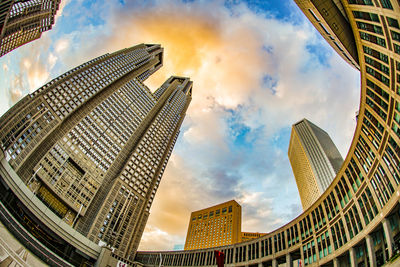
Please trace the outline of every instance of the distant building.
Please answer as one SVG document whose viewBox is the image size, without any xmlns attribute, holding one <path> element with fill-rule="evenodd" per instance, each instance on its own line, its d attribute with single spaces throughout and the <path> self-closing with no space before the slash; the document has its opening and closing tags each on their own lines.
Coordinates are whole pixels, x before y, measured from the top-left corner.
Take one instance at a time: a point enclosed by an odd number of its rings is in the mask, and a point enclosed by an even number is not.
<svg viewBox="0 0 400 267">
<path fill-rule="evenodd" d="M 207 248 L 218 246 L 222 246 L 246 241 L 260 237 L 267 233 L 263 233 L 241 232 L 241 206 L 234 200 L 233 200 L 213 206 L 208 208 L 193 212 L 191 214 L 184 250 Z M 173 250 L 178 250 L 180 249 L 175 249 L 176 245 Z"/>
<path fill-rule="evenodd" d="M 328 187 L 335 177 L 344 161 L 332 140 L 326 132 L 306 119 L 304 119 L 293 125 L 291 135 L 288 153 L 289 158 L 297 184 L 302 204 L 304 210 L 311 206 Z"/>
<path fill-rule="evenodd" d="M 234 200 L 232 200 L 227 202 L 204 209 L 192 212 L 191 214 L 184 250 L 207 248 L 232 244 L 237 243 L 241 241 L 241 206 Z"/>
<path fill-rule="evenodd" d="M 215 257 L 211 257 L 216 249 L 226 254 L 226 266 L 346 266 L 399 266 L 400 259 L 393 261 L 400 246 L 400 204 L 399 200 L 400 180 L 400 96 L 399 92 L 400 56 L 400 1 L 344 0 L 296 0 L 304 13 L 309 13 L 306 3 L 327 4 L 321 11 L 326 18 L 336 15 L 335 9 L 329 10 L 328 5 L 342 5 L 350 23 L 352 32 L 345 31 L 340 24 L 331 24 L 350 39 L 356 38 L 352 46 L 357 47 L 361 72 L 361 89 L 358 121 L 349 151 L 344 162 L 332 183 L 317 201 L 298 217 L 258 239 L 247 243 L 231 245 L 222 247 L 181 252 L 159 251 L 137 253 L 135 260 L 146 266 L 159 266 L 160 259 L 170 259 L 170 266 L 215 266 Z M 300 139 L 291 139 L 301 148 Z M 326 105 L 338 100 L 334 95 Z M 320 32 L 324 31 L 319 24 L 314 24 Z M 302 156 L 306 160 L 306 153 L 303 149 Z"/>
<path fill-rule="evenodd" d="M 261 233 L 255 232 L 257 233 L 249 232 L 241 232 L 241 242 L 243 242 L 258 238 L 262 236 L 266 235 L 266 233 Z"/>
<path fill-rule="evenodd" d="M 51 29 L 54 22 L 54 18 L 59 7 L 60 0 L 6 0 L 0 2 L 0 57 L 16 48 L 41 37 L 42 32 L 46 31 Z"/>
</svg>

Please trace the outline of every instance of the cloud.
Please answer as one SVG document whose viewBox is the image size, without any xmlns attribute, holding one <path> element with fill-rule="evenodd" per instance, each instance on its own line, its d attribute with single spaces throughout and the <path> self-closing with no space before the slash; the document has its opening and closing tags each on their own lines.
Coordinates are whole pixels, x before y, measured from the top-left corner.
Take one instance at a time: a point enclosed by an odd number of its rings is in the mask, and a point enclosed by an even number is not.
<svg viewBox="0 0 400 267">
<path fill-rule="evenodd" d="M 169 233 L 165 232 L 158 228 L 147 224 L 145 232 L 143 234 L 141 241 L 141 245 L 144 247 L 150 247 L 151 251 L 164 250 L 173 250 L 174 245 L 182 244 L 181 243 L 181 238 L 180 236 L 172 235 Z M 156 237 L 157 237 L 157 241 L 155 244 L 154 239 Z"/>
<path fill-rule="evenodd" d="M 329 132 L 350 133 L 354 130 L 355 123 L 352 119 L 356 106 L 359 87 L 353 71 L 326 47 L 324 42 L 308 24 L 295 25 L 254 14 L 242 5 L 229 10 L 220 3 L 210 2 L 192 3 L 182 7 L 180 2 L 171 2 L 142 8 L 126 8 L 111 16 L 111 32 L 116 32 L 103 41 L 113 50 L 127 46 L 131 43 L 148 42 L 161 43 L 165 50 L 164 67 L 147 82 L 153 88 L 172 74 L 182 75 L 189 74 L 194 83 L 193 97 L 183 131 L 174 153 L 186 159 L 180 170 L 190 175 L 177 176 L 170 162 L 152 209 L 148 227 L 155 226 L 184 239 L 190 212 L 236 198 L 243 207 L 243 230 L 263 232 L 268 232 L 286 223 L 302 212 L 296 187 L 287 157 L 288 134 L 285 147 L 276 148 L 266 140 L 279 137 L 280 132 L 284 127 L 290 133 L 290 125 L 306 116 Z M 252 152 L 245 147 L 239 149 L 236 142 L 237 133 L 233 133 L 229 120 L 233 116 L 231 111 L 238 112 L 239 121 L 249 130 L 246 136 L 249 146 L 257 147 Z M 339 137 L 339 147 L 344 154 L 349 144 L 349 136 Z M 310 44 L 321 48 L 325 54 L 323 62 L 310 48 Z M 272 83 L 263 85 L 263 78 L 267 75 L 272 78 Z M 169 184 L 178 177 L 182 183 L 177 187 Z M 140 249 L 151 249 L 151 243 L 142 243 Z M 350 96 L 336 101 L 337 95 Z M 170 195 L 163 194 L 163 188 L 168 188 Z M 183 195 L 191 195 L 190 199 L 183 199 Z M 171 208 L 157 200 L 171 204 Z M 211 14 L 206 10 L 214 10 Z"/>
<path fill-rule="evenodd" d="M 64 0 L 62 1 L 61 1 L 60 5 L 55 17 L 55 24 L 56 26 L 59 19 L 63 14 L 63 11 L 66 6 L 70 3 L 70 0 Z"/>
<path fill-rule="evenodd" d="M 23 92 L 33 92 L 49 80 L 50 76 L 50 71 L 54 66 L 57 60 L 51 52 L 49 52 L 51 44 L 51 38 L 47 35 L 48 36 L 43 36 L 39 39 L 35 41 L 25 45 L 18 49 L 18 54 L 14 55 L 14 67 L 18 68 L 22 81 L 23 79 L 24 88 Z"/>
<path fill-rule="evenodd" d="M 66 39 L 59 39 L 55 44 L 55 52 L 57 53 L 61 53 L 67 49 L 70 45 L 70 40 Z"/>
<path fill-rule="evenodd" d="M 11 102 L 10 105 L 14 104 L 20 100 L 22 96 L 23 86 L 23 80 L 21 76 L 22 75 L 15 75 L 13 79 L 12 80 L 11 85 L 9 89 L 9 94 Z"/>
<path fill-rule="evenodd" d="M 233 199 L 242 205 L 243 220 L 242 228 L 247 231 L 269 232 L 286 223 L 302 212 L 296 186 L 287 156 L 291 125 L 305 117 L 318 125 L 329 133 L 344 156 L 347 151 L 355 127 L 354 112 L 358 109 L 359 89 L 359 74 L 345 63 L 326 43 L 298 10 L 289 10 L 296 19 L 295 23 L 277 19 L 268 13 L 254 12 L 244 4 L 227 4 L 223 1 L 156 1 L 127 1 L 123 7 L 117 0 L 88 3 L 71 1 L 64 8 L 55 28 L 23 52 L 20 65 L 32 90 L 48 79 L 95 57 L 140 43 L 160 43 L 164 49 L 164 66 L 145 82 L 153 91 L 171 75 L 189 76 L 194 81 L 193 98 L 176 145 L 157 193 L 140 247 L 144 250 L 163 249 L 172 249 L 173 245 L 184 243 L 190 212 Z M 69 29 L 72 20 L 75 28 Z"/>
</svg>

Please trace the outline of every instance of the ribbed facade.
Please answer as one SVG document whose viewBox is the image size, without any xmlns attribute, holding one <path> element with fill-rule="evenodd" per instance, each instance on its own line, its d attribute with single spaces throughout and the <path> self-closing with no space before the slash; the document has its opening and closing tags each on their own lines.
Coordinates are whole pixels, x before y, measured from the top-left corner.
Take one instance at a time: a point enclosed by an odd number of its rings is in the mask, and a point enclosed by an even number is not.
<svg viewBox="0 0 400 267">
<path fill-rule="evenodd" d="M 0 133 L 1 147 L 9 164 L 31 191 L 61 220 L 96 244 L 112 246 L 115 256 L 127 259 L 133 259 L 146 223 L 151 205 L 179 132 L 180 127 L 191 99 L 192 85 L 188 78 L 170 77 L 154 94 L 141 82 L 162 66 L 163 50 L 159 45 L 142 44 L 96 58 L 73 69 L 50 82 L 24 98 L 0 118 Z"/>
<path fill-rule="evenodd" d="M 293 125 L 292 130 L 291 137 L 289 145 L 288 154 L 299 192 L 304 211 L 315 202 L 329 186 L 335 177 L 341 166 L 343 160 L 339 152 L 328 134 L 316 125 L 305 119 Z"/>
<path fill-rule="evenodd" d="M 217 248 L 191 251 L 166 252 L 139 252 L 135 259 L 147 266 L 159 266 L 161 253 L 164 266 L 211 266 L 216 264 L 213 250 L 219 250 L 225 253 L 225 266 L 268 266 L 277 267 L 280 263 L 289 266 L 311 266 L 381 266 L 392 259 L 392 266 L 398 266 L 399 260 L 394 259 L 400 245 L 400 55 L 400 2 L 396 0 L 295 0 L 298 5 L 321 33 L 334 38 L 333 29 L 343 32 L 352 47 L 356 47 L 361 77 L 361 101 L 357 125 L 349 151 L 336 177 L 323 194 L 303 213 L 283 226 L 258 239 Z M 350 32 L 337 23 L 331 24 L 334 28 L 325 30 L 320 27 L 318 21 L 333 19 L 335 12 L 329 12 L 329 6 L 340 4 L 343 8 L 338 11 L 345 15 L 350 26 Z M 311 17 L 309 9 L 314 10 L 312 6 L 318 2 L 321 13 Z"/>
<path fill-rule="evenodd" d="M 18 47 L 41 37 L 42 32 L 46 31 L 51 29 L 54 22 L 54 18 L 58 9 L 61 0 L 6 0 L 0 2 L 0 57 Z"/>
</svg>

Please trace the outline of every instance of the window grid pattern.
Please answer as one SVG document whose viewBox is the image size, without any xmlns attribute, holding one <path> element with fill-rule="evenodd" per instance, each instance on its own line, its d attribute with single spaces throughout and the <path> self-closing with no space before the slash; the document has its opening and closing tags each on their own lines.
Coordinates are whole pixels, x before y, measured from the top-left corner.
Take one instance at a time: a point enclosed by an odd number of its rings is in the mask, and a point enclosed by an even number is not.
<svg viewBox="0 0 400 267">
<path fill-rule="evenodd" d="M 56 12 L 59 8 L 60 0 L 30 0 L 26 1 L 14 1 L 8 11 L 8 16 L 4 19 L 4 23 L 2 29 L 2 33 L 0 33 L 0 57 L 18 47 L 36 39 L 40 38 L 42 32 L 46 31 L 51 29 L 54 23 L 54 19 Z"/>
</svg>

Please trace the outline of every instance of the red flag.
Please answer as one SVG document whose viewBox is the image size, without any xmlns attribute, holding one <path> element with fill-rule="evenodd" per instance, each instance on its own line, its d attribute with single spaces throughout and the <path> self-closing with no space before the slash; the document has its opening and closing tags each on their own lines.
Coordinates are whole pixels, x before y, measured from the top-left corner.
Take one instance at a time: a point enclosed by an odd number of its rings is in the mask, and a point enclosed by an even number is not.
<svg viewBox="0 0 400 267">
<path fill-rule="evenodd" d="M 225 257 L 224 253 L 220 251 L 216 251 L 216 249 L 214 252 L 217 264 L 218 267 L 224 267 L 224 263 Z"/>
</svg>

